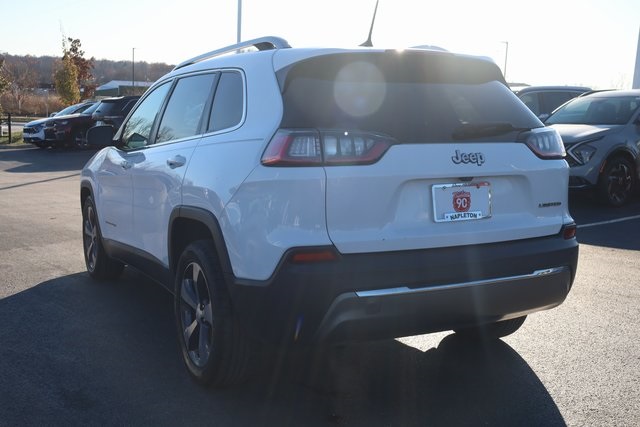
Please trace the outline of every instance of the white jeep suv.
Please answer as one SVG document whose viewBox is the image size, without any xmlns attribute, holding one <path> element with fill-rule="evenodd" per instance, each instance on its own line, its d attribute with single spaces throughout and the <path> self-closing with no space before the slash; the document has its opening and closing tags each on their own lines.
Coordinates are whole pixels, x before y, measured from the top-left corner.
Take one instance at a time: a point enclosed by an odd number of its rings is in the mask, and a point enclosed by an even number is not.
<svg viewBox="0 0 640 427">
<path fill-rule="evenodd" d="M 186 61 L 155 83 L 135 106 L 115 136 L 109 127 L 94 127 L 89 133 L 89 144 L 106 146 L 86 164 L 81 177 L 84 253 L 89 274 L 96 279 L 116 278 L 126 264 L 149 275 L 173 292 L 179 340 L 188 371 L 199 382 L 223 385 L 239 381 L 245 376 L 255 339 L 285 345 L 394 337 L 446 330 L 499 337 L 516 331 L 529 313 L 558 306 L 566 298 L 576 273 L 578 250 L 574 223 L 568 212 L 568 170 L 563 145 L 556 131 L 546 128 L 510 91 L 496 65 L 484 59 L 431 50 L 331 49 L 292 49 L 283 39 L 268 37 L 220 49 Z"/>
</svg>

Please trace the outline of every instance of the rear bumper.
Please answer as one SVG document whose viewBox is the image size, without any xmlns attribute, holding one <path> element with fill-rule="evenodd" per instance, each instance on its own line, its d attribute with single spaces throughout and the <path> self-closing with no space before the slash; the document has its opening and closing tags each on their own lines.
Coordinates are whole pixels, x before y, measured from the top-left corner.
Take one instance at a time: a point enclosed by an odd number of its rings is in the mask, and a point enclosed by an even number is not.
<svg viewBox="0 0 640 427">
<path fill-rule="evenodd" d="M 566 298 L 570 287 L 571 273 L 568 266 L 538 271 L 525 275 L 413 289 L 404 287 L 342 294 L 333 302 L 318 329 L 317 335 L 319 340 L 345 340 L 357 338 L 380 338 L 399 335 L 410 335 L 462 327 L 514 318 L 557 306 Z"/>
<path fill-rule="evenodd" d="M 446 330 L 512 318 L 557 306 L 564 301 L 574 280 L 578 256 L 578 245 L 575 239 L 565 240 L 560 235 L 549 237 L 491 244 L 398 252 L 340 255 L 336 262 L 313 264 L 295 264 L 290 261 L 290 253 L 284 257 L 273 277 L 265 282 L 234 281 L 231 287 L 234 307 L 245 327 L 256 336 L 270 341 L 285 342 L 342 341 L 396 337 Z"/>
</svg>

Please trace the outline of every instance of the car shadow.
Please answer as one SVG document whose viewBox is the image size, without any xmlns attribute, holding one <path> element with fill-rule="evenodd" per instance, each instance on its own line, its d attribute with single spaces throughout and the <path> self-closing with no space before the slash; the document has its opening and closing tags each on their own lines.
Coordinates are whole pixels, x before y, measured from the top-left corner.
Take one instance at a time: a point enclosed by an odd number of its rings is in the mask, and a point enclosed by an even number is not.
<svg viewBox="0 0 640 427">
<path fill-rule="evenodd" d="M 41 149 L 30 146 L 25 146 L 18 148 L 0 150 L 0 161 L 6 162 L 9 166 L 3 171 L 15 173 L 50 172 L 77 171 L 81 170 L 88 160 L 95 154 L 96 150 L 80 150 L 63 148 L 57 149 Z"/>
<path fill-rule="evenodd" d="M 624 206 L 617 208 L 601 204 L 588 193 L 574 192 L 570 198 L 570 213 L 578 225 L 577 238 L 580 243 L 597 246 L 629 250 L 640 250 L 640 241 L 637 237 L 637 233 L 632 231 L 637 229 L 640 224 L 640 197 L 636 196 L 631 202 Z"/>
<path fill-rule="evenodd" d="M 437 346 L 424 352 L 394 340 L 349 345 L 322 350 L 291 352 L 274 358 L 256 357 L 269 363 L 256 364 L 256 374 L 243 384 L 223 390 L 204 389 L 190 380 L 180 358 L 172 312 L 172 296 L 136 272 L 126 269 L 123 279 L 117 282 L 95 283 L 84 273 L 61 277 L 0 300 L 0 372 L 0 412 L 6 425 L 92 424 L 163 425 L 341 425 L 358 426 L 395 425 L 566 425 L 557 406 L 537 376 L 520 356 L 505 342 L 482 343 L 463 340 L 452 334 L 444 338 Z"/>
</svg>

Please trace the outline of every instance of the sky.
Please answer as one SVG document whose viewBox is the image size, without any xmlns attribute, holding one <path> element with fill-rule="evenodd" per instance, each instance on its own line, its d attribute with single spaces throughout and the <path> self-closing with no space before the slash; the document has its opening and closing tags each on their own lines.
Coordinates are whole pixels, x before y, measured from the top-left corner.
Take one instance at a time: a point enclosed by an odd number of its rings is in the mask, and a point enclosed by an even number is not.
<svg viewBox="0 0 640 427">
<path fill-rule="evenodd" d="M 491 57 L 506 73 L 507 81 L 539 85 L 582 85 L 597 88 L 631 88 L 640 28 L 640 0 L 450 0 L 446 2 L 421 0 L 380 0 L 372 39 L 375 48 L 400 48 L 424 45 L 437 45 L 450 51 Z M 65 0 L 47 1 L 25 0 L 0 0 L 0 9 L 5 17 L 0 25 L 0 53 L 61 56 L 63 36 L 80 39 L 86 58 L 132 61 L 134 53 L 136 61 L 177 63 L 205 52 L 235 43 L 237 38 L 238 0 L 185 0 L 168 2 L 163 0 Z M 353 47 L 363 42 L 367 37 L 376 0 L 242 0 L 241 38 L 245 40 L 269 35 L 283 37 L 294 47 L 326 46 L 333 47 Z"/>
</svg>

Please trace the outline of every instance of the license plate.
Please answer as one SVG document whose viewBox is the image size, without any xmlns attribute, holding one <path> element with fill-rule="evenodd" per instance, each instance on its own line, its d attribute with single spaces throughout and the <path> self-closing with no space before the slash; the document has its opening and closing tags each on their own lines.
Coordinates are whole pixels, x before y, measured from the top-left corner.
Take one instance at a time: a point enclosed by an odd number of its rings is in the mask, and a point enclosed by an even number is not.
<svg viewBox="0 0 640 427">
<path fill-rule="evenodd" d="M 491 187 L 489 182 L 475 182 L 473 183 L 463 183 L 434 185 L 432 189 L 434 216 L 435 222 L 451 222 L 458 221 L 477 220 L 487 218 L 491 216 Z"/>
</svg>

